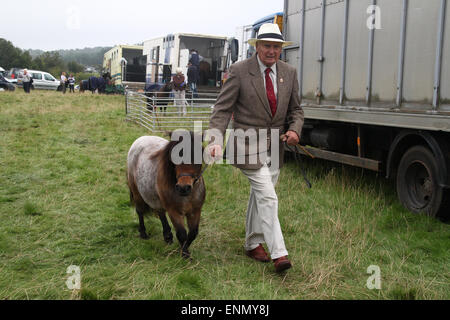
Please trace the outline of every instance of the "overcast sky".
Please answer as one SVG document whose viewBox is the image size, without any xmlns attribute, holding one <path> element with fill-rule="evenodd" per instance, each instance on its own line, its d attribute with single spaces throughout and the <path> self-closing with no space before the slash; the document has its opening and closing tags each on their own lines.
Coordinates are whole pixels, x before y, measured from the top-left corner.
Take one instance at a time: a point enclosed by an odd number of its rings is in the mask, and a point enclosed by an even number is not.
<svg viewBox="0 0 450 320">
<path fill-rule="evenodd" d="M 251 24 L 260 18 L 276 12 L 282 12 L 284 0 L 226 0 L 222 1 L 210 0 L 149 0 L 145 1 L 129 0 L 122 1 L 114 0 L 77 0 L 73 1 L 49 0 L 8 0 L 1 3 L 2 17 L 0 31 L 0 37 L 11 41 L 14 45 L 23 49 L 40 49 L 44 50 L 69 49 L 102 46 L 113 46 L 119 44 L 134 44 L 171 33 L 185 32 L 227 36 L 234 36 L 238 26 Z"/>
</svg>

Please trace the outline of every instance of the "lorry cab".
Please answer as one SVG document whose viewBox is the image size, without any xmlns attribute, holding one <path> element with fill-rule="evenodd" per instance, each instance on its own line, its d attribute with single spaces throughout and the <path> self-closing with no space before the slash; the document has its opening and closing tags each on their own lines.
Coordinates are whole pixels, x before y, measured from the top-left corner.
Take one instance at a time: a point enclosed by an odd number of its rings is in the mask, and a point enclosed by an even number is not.
<svg viewBox="0 0 450 320">
<path fill-rule="evenodd" d="M 283 12 L 277 12 L 264 17 L 258 20 L 250 25 L 239 27 L 236 36 L 236 38 L 240 39 L 239 44 L 240 52 L 239 56 L 239 60 L 243 60 L 249 58 L 254 54 L 255 50 L 253 46 L 248 45 L 247 40 L 251 38 L 256 38 L 260 27 L 266 23 L 274 23 L 278 24 L 281 32 L 283 32 Z"/>
</svg>

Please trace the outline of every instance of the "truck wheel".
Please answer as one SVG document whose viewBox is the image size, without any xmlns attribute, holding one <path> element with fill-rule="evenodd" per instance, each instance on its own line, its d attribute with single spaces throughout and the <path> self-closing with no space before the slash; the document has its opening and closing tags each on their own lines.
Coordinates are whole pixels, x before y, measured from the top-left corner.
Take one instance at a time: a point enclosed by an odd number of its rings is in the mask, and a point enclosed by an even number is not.
<svg viewBox="0 0 450 320">
<path fill-rule="evenodd" d="M 397 190 L 400 201 L 405 207 L 414 213 L 423 213 L 435 217 L 440 215 L 440 210 L 443 205 L 443 196 L 444 192 L 443 188 L 438 185 L 437 177 L 439 168 L 438 163 L 433 154 L 430 150 L 423 146 L 414 146 L 407 151 L 403 156 L 399 164 L 397 178 Z"/>
</svg>

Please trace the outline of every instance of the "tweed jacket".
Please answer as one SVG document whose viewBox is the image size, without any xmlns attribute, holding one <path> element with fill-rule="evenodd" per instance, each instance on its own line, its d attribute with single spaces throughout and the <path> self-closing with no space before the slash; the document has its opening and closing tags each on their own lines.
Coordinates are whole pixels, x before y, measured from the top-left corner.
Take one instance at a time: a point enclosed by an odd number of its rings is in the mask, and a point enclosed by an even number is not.
<svg viewBox="0 0 450 320">
<path fill-rule="evenodd" d="M 279 139 L 279 135 L 289 130 L 296 132 L 300 138 L 304 119 L 304 115 L 299 94 L 299 87 L 296 70 L 283 61 L 278 61 L 276 65 L 277 71 L 277 110 L 273 117 L 264 85 L 264 80 L 260 70 L 256 55 L 250 58 L 232 65 L 229 76 L 222 89 L 214 106 L 209 125 L 209 129 L 217 129 L 224 134 L 233 114 L 233 129 L 257 129 L 267 129 L 268 133 L 266 137 L 267 143 L 261 143 L 259 138 L 256 148 L 258 155 L 267 152 L 270 156 L 274 152 L 279 152 L 279 167 L 283 165 L 284 148 L 282 142 L 278 143 L 278 150 L 272 150 L 273 140 L 270 133 L 270 129 L 278 129 L 280 134 L 274 138 Z M 249 157 L 256 151 L 249 144 L 249 139 L 237 141 L 236 135 L 231 135 L 225 152 L 230 153 L 229 146 L 231 138 L 234 143 L 234 152 L 232 152 L 232 164 L 238 168 L 247 169 L 260 169 L 263 164 L 259 157 L 256 163 L 249 161 Z"/>
</svg>

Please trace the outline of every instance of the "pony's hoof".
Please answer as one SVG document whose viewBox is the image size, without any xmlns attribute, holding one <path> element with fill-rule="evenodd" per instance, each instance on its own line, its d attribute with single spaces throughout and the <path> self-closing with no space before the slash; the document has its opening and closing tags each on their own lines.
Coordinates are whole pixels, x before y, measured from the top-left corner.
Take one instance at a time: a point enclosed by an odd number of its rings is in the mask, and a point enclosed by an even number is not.
<svg viewBox="0 0 450 320">
<path fill-rule="evenodd" d="M 182 257 L 187 260 L 191 260 L 191 257 L 190 252 L 182 252 Z"/>
<path fill-rule="evenodd" d="M 171 233 L 166 236 L 164 236 L 164 239 L 166 243 L 170 245 L 171 244 L 173 243 L 173 236 Z"/>
<path fill-rule="evenodd" d="M 145 233 L 141 233 L 140 236 L 141 239 L 148 240 L 149 238 L 149 236 Z"/>
</svg>

